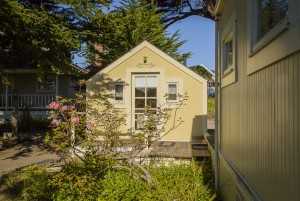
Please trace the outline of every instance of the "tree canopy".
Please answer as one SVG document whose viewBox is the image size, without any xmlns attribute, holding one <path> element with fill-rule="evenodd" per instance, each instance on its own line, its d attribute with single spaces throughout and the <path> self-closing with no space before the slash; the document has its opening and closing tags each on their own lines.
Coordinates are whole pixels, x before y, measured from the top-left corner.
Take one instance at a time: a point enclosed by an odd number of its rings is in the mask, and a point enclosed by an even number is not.
<svg viewBox="0 0 300 201">
<path fill-rule="evenodd" d="M 192 70 L 203 77 L 203 78 L 207 79 L 208 83 L 208 86 L 214 86 L 214 82 L 215 82 L 214 78 L 211 72 L 209 72 L 206 68 L 201 65 L 197 65 L 195 66 L 191 66 L 190 69 Z"/>
<path fill-rule="evenodd" d="M 162 10 L 154 4 L 151 7 L 146 0 L 123 0 L 117 8 L 108 12 L 103 12 L 103 8 L 111 6 L 112 0 L 0 0 L 0 77 L 3 82 L 4 77 L 1 73 L 1 69 L 6 68 L 37 68 L 40 75 L 48 71 L 59 73 L 70 72 L 73 68 L 73 55 L 80 53 L 86 57 L 91 69 L 99 70 L 119 57 L 144 40 L 146 40 L 158 47 L 177 60 L 182 60 L 182 56 L 178 49 L 182 45 L 187 41 L 180 41 L 180 36 L 177 32 L 171 36 L 166 30 L 166 24 L 161 21 L 164 15 Z"/>
<path fill-rule="evenodd" d="M 215 21 L 214 8 L 216 4 L 216 0 L 147 0 L 148 4 L 152 6 L 156 6 L 158 8 L 157 12 L 164 14 L 163 15 L 161 19 L 161 22 L 165 24 L 166 28 L 167 27 L 178 21 L 182 20 L 190 16 L 191 16 L 195 15 L 204 17 Z"/>
<path fill-rule="evenodd" d="M 154 7 L 149 8 L 146 1 L 142 0 L 123 0 L 117 8 L 104 16 L 99 16 L 93 23 L 95 31 L 95 39 L 89 42 L 89 60 L 94 70 L 98 70 L 109 64 L 143 41 L 146 40 L 158 47 L 172 57 L 182 62 L 182 54 L 178 51 L 179 47 L 187 41 L 180 41 L 180 36 L 177 32 L 172 35 L 167 32 L 163 23 L 160 22 L 162 14 L 156 12 L 158 8 Z M 91 62 L 96 59 L 96 63 Z"/>
</svg>

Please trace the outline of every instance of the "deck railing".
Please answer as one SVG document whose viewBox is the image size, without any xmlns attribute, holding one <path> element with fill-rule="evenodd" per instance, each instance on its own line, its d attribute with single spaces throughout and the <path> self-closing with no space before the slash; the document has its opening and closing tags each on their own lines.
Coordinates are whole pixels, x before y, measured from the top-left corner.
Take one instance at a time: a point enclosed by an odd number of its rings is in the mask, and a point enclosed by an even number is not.
<svg viewBox="0 0 300 201">
<path fill-rule="evenodd" d="M 21 108 L 27 107 L 35 109 L 40 109 L 44 108 L 51 102 L 55 100 L 55 94 L 18 94 L 18 107 Z M 11 109 L 13 106 L 13 94 L 0 94 L 0 109 Z"/>
</svg>

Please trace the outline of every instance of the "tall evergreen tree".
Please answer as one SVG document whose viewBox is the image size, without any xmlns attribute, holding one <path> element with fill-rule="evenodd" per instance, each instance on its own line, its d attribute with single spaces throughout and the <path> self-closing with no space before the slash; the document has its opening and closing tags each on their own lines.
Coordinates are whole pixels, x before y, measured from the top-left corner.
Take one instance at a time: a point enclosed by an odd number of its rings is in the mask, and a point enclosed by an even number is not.
<svg viewBox="0 0 300 201">
<path fill-rule="evenodd" d="M 84 40 L 92 34 L 87 30 L 91 22 L 90 18 L 97 13 L 101 13 L 102 5 L 109 6 L 110 0 L 19 0 L 0 0 L 0 75 L 2 68 L 37 68 L 41 74 L 50 70 L 59 73 L 72 70 L 72 53 L 80 51 L 81 46 Z M 2 81 L 3 76 L 0 76 Z"/>
<path fill-rule="evenodd" d="M 167 32 L 164 25 L 160 21 L 162 13 L 156 13 L 156 8 L 147 6 L 147 2 L 144 0 L 123 0 L 117 8 L 109 13 L 105 16 L 97 19 L 94 24 L 99 24 L 99 32 L 94 36 L 98 39 L 89 44 L 90 55 L 89 56 L 89 61 L 92 61 L 98 58 L 100 58 L 96 64 L 99 68 L 94 68 L 96 71 L 102 68 L 124 54 L 143 41 L 146 40 L 158 47 L 175 59 L 182 61 L 182 55 L 178 49 L 187 41 L 180 41 L 178 32 L 172 35 Z M 95 43 L 97 40 L 97 44 L 102 44 L 95 49 Z M 95 58 L 95 52 L 97 55 Z"/>
</svg>

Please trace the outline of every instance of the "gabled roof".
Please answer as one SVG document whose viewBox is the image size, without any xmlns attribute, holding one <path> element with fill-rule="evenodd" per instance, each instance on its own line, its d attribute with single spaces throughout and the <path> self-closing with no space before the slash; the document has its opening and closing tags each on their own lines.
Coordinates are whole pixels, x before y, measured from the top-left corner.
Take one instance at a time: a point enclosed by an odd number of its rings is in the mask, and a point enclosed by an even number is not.
<svg viewBox="0 0 300 201">
<path fill-rule="evenodd" d="M 161 50 L 147 41 L 146 40 L 141 43 L 122 56 L 118 59 L 97 73 L 87 81 L 91 81 L 93 77 L 99 74 L 104 75 L 106 74 L 131 57 L 145 47 L 149 49 L 176 67 L 182 71 L 195 79 L 201 83 L 208 81 L 190 69 L 171 57 Z"/>
</svg>

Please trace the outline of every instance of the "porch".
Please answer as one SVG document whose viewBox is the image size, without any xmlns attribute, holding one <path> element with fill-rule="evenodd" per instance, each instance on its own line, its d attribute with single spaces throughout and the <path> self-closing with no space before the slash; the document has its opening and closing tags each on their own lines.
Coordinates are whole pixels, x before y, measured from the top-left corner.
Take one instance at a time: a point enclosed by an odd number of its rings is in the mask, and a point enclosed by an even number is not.
<svg viewBox="0 0 300 201">
<path fill-rule="evenodd" d="M 49 103 L 55 100 L 56 96 L 55 94 L 18 94 L 16 98 L 18 105 L 17 103 L 18 108 L 22 108 L 27 107 L 31 109 L 46 109 L 46 106 L 50 104 Z M 14 94 L 0 94 L 0 110 L 11 110 L 13 107 Z"/>
</svg>

